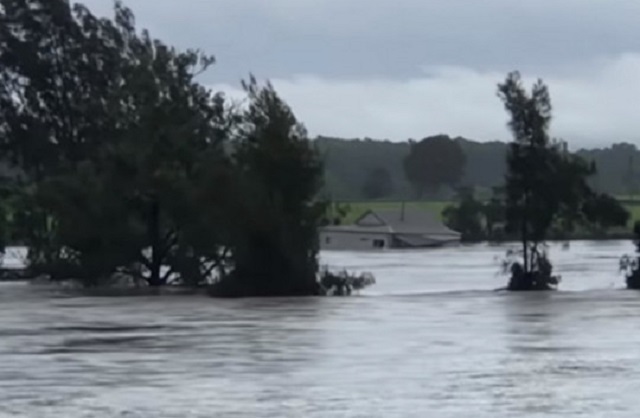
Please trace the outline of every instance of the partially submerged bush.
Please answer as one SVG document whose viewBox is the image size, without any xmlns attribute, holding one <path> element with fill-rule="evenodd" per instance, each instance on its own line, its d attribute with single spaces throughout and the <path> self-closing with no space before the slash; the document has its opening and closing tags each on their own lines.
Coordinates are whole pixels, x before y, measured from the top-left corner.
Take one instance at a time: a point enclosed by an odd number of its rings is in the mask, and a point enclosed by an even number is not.
<svg viewBox="0 0 640 418">
<path fill-rule="evenodd" d="M 620 259 L 620 270 L 626 274 L 626 284 L 628 289 L 640 290 L 640 221 L 636 221 L 634 228 L 634 232 L 635 238 L 633 242 L 636 248 L 636 252 L 633 256 L 625 255 Z"/>
<path fill-rule="evenodd" d="M 530 248 L 531 253 L 528 271 L 525 270 L 522 261 L 522 251 L 509 250 L 505 259 L 502 264 L 502 269 L 504 274 L 510 274 L 510 279 L 506 290 L 513 291 L 527 291 L 556 290 L 562 277 L 553 275 L 553 267 L 547 256 L 546 251 L 540 251 L 536 248 Z"/>
<path fill-rule="evenodd" d="M 372 274 L 366 273 L 354 274 L 345 270 L 338 272 L 331 272 L 326 266 L 318 275 L 318 280 L 316 283 L 316 290 L 313 295 L 318 296 L 350 296 L 353 292 L 357 292 L 376 283 Z M 268 288 L 262 289 L 258 289 L 254 287 L 256 280 L 240 280 L 234 277 L 235 271 L 228 276 L 219 280 L 209 289 L 209 294 L 214 297 L 220 297 L 224 298 L 235 297 L 245 297 L 248 295 L 273 296 L 267 292 Z M 286 294 L 290 296 L 311 296 L 306 288 L 289 288 L 279 293 Z"/>
<path fill-rule="evenodd" d="M 342 296 L 347 296 L 351 295 L 353 291 L 359 291 L 376 283 L 374 276 L 370 273 L 353 274 L 345 270 L 340 272 L 334 273 L 325 268 L 320 274 L 320 284 L 325 294 L 325 295 Z"/>
<path fill-rule="evenodd" d="M 640 290 L 640 260 L 638 256 L 634 256 L 624 255 L 620 261 L 620 270 L 626 274 L 626 284 L 628 289 Z"/>
</svg>

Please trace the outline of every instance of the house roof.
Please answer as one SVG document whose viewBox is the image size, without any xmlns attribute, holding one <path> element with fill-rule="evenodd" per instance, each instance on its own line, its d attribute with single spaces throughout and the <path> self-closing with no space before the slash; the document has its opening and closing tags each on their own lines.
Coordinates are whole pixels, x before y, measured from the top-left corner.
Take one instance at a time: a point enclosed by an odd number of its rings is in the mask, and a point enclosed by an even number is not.
<svg viewBox="0 0 640 418">
<path fill-rule="evenodd" d="M 332 232 L 358 233 L 360 234 L 364 233 L 371 234 L 379 234 L 384 235 L 389 234 L 393 234 L 393 231 L 390 227 L 382 225 L 383 226 L 367 226 L 365 227 L 353 224 L 349 225 L 332 225 L 326 226 L 322 228 L 323 231 Z"/>
<path fill-rule="evenodd" d="M 448 228 L 430 212 L 411 208 L 399 209 L 370 211 L 366 213 L 357 220 L 355 224 L 362 227 L 375 226 L 374 218 L 380 222 L 376 226 L 384 225 L 390 228 L 393 233 L 400 234 L 459 235 L 458 233 Z"/>
<path fill-rule="evenodd" d="M 368 211 L 358 218 L 353 225 L 335 226 L 327 228 L 334 231 L 353 232 L 386 233 L 409 235 L 426 235 L 435 239 L 443 239 L 458 238 L 460 234 L 448 228 L 430 212 L 408 208 L 404 209 L 388 210 Z"/>
</svg>

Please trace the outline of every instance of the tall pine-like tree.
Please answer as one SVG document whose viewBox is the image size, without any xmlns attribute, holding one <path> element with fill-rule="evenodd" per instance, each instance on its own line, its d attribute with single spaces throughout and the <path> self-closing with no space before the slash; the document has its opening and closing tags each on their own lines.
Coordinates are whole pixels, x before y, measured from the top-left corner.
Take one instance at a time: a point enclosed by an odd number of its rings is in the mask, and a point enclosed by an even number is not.
<svg viewBox="0 0 640 418">
<path fill-rule="evenodd" d="M 509 74 L 504 82 L 498 86 L 498 93 L 510 117 L 508 125 L 513 135 L 513 140 L 509 145 L 507 160 L 508 170 L 505 189 L 507 228 L 519 237 L 521 244 L 521 253 L 518 261 L 508 263 L 511 273 L 510 290 L 537 290 L 552 289 L 559 281 L 552 274 L 552 266 L 545 251 L 544 243 L 548 233 L 554 224 L 562 223 L 565 229 L 584 221 L 583 207 L 585 202 L 594 195 L 585 180 L 594 172 L 591 166 L 581 159 L 568 153 L 565 143 L 551 140 L 549 130 L 552 117 L 552 106 L 548 88 L 541 80 L 537 81 L 529 92 L 524 89 L 519 72 Z"/>
</svg>

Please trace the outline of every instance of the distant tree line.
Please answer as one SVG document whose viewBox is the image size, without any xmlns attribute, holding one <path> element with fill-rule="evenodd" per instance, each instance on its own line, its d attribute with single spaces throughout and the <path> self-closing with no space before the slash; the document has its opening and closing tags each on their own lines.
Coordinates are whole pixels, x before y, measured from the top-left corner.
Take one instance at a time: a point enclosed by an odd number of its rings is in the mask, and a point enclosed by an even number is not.
<svg viewBox="0 0 640 418">
<path fill-rule="evenodd" d="M 449 138 L 459 145 L 465 159 L 464 169 L 454 188 L 445 183 L 436 188 L 428 187 L 420 191 L 407 175 L 406 168 L 406 160 L 411 154 L 411 150 L 424 141 L 393 142 L 369 139 L 344 139 L 320 137 L 314 140 L 325 158 L 326 172 L 326 192 L 336 199 L 347 200 L 355 200 L 386 199 L 390 200 L 423 198 L 428 199 L 446 200 L 457 196 L 457 187 L 474 187 L 481 197 L 488 198 L 493 188 L 501 186 L 507 171 L 506 158 L 509 144 L 502 142 L 477 142 L 462 138 Z M 634 144 L 618 143 L 606 148 L 598 149 L 580 149 L 574 153 L 587 161 L 596 163 L 597 171 L 588 181 L 591 187 L 598 192 L 631 199 L 640 194 L 640 151 Z M 393 186 L 381 189 L 382 193 L 368 193 L 369 189 L 365 187 L 374 170 L 383 170 Z M 423 138 L 429 141 L 447 136 L 436 135 Z M 437 165 L 432 168 L 438 170 Z"/>
<path fill-rule="evenodd" d="M 270 84 L 261 85 L 253 77 L 243 85 L 246 99 L 241 105 L 227 100 L 222 94 L 209 91 L 197 78 L 214 64 L 214 57 L 192 50 L 180 51 L 145 32 L 136 30 L 133 12 L 116 1 L 113 19 L 96 18 L 86 7 L 63 0 L 0 0 L 0 147 L 14 174 L 3 181 L 2 233 L 11 230 L 28 248 L 28 272 L 32 275 L 45 275 L 53 280 L 76 280 L 87 286 L 100 286 L 122 276 L 153 287 L 174 283 L 211 286 L 212 294 L 224 296 L 319 295 L 327 292 L 318 279 L 318 226 L 326 221 L 327 203 L 320 196 L 324 180 L 322 158 L 303 127 Z"/>
</svg>

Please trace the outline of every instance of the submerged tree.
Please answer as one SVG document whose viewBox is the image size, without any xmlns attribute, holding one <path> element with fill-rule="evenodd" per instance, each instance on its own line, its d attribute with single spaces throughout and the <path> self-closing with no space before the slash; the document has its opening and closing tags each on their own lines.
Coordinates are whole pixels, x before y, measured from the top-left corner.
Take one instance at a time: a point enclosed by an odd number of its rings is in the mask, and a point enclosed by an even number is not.
<svg viewBox="0 0 640 418">
<path fill-rule="evenodd" d="M 552 117 L 552 108 L 548 87 L 540 80 L 534 84 L 530 94 L 523 86 L 519 73 L 515 72 L 508 75 L 504 83 L 499 85 L 498 94 L 510 116 L 509 127 L 515 139 L 509 145 L 507 158 L 508 172 L 506 178 L 506 211 L 507 229 L 518 236 L 521 242 L 520 260 L 507 262 L 511 277 L 508 290 L 542 290 L 554 288 L 560 280 L 552 275 L 552 266 L 547 257 L 544 244 L 548 232 L 554 223 L 563 222 L 566 229 L 582 219 L 581 209 L 584 202 L 592 193 L 585 179 L 594 172 L 583 160 L 566 152 L 566 144 L 552 141 L 549 135 L 549 128 Z"/>
<path fill-rule="evenodd" d="M 230 220 L 232 229 L 236 231 L 230 243 L 231 253 L 231 273 L 217 283 L 211 291 L 218 296 L 290 296 L 317 295 L 323 293 L 318 281 L 318 253 L 319 249 L 318 228 L 325 218 L 327 210 L 326 204 L 318 199 L 322 187 L 323 167 L 319 154 L 307 136 L 306 130 L 296 119 L 292 111 L 280 98 L 270 84 L 261 87 L 253 77 L 244 85 L 249 101 L 234 147 L 235 176 L 237 180 L 235 196 L 228 196 L 234 215 Z"/>
<path fill-rule="evenodd" d="M 205 214 L 199 206 L 194 187 L 203 186 L 199 176 L 203 175 L 202 166 L 208 164 L 224 170 L 227 166 L 224 147 L 227 136 L 224 107 L 221 97 L 214 95 L 195 80 L 197 75 L 207 70 L 213 62 L 213 58 L 193 51 L 180 52 L 150 37 L 148 33 L 137 34 L 131 20 L 120 24 L 128 59 L 124 81 L 119 100 L 127 103 L 128 111 L 122 122 L 124 126 L 123 132 L 109 144 L 102 154 L 110 180 L 119 185 L 121 191 L 119 197 L 124 200 L 131 222 L 138 226 L 136 239 L 140 245 L 136 261 L 143 266 L 141 277 L 152 286 L 165 285 L 172 275 L 189 276 L 189 281 L 198 281 L 201 275 L 200 268 L 186 269 L 186 256 L 191 253 L 194 263 L 200 257 L 210 258 L 217 250 L 204 254 L 197 251 L 187 234 L 193 224 L 202 227 L 200 220 Z M 208 238 L 213 246 L 219 235 L 210 230 Z M 211 187 L 221 186 L 213 181 L 223 178 L 208 177 Z M 220 206 L 214 206 L 209 209 L 214 212 Z"/>
<path fill-rule="evenodd" d="M 214 59 L 193 51 L 179 52 L 147 34 L 136 32 L 133 14 L 119 2 L 115 3 L 115 19 L 96 19 L 85 7 L 62 0 L 2 0 L 2 17 L 10 23 L 0 28 L 3 41 L 0 45 L 0 122 L 4 149 L 25 175 L 25 182 L 20 189 L 17 221 L 27 241 L 30 268 L 36 273 L 45 273 L 55 278 L 75 278 L 88 285 L 98 284 L 115 273 L 123 272 L 155 286 L 166 284 L 170 277 L 182 270 L 184 258 L 177 255 L 197 253 L 185 234 L 203 215 L 194 198 L 193 185 L 204 183 L 197 178 L 203 171 L 199 167 L 209 164 L 224 166 L 224 102 L 195 81 L 195 77 L 211 65 Z"/>
<path fill-rule="evenodd" d="M 120 60 L 118 46 L 104 40 L 113 37 L 116 31 L 113 26 L 92 16 L 85 7 L 60 0 L 0 0 L 0 133 L 4 154 L 23 174 L 18 189 L 16 221 L 29 248 L 29 259 L 32 265 L 54 265 L 61 261 L 63 248 L 58 235 L 59 224 L 47 202 L 49 194 L 46 189 L 60 182 L 61 178 L 74 176 L 82 164 L 93 156 L 97 145 L 107 140 L 114 132 L 115 112 L 109 109 L 108 97 L 120 81 Z"/>
<path fill-rule="evenodd" d="M 327 205 L 319 196 L 323 181 L 323 165 L 305 130 L 271 85 L 261 86 L 253 78 L 244 85 L 249 104 L 244 111 L 229 105 L 221 94 L 214 94 L 196 79 L 213 64 L 213 58 L 191 50 L 177 51 L 144 31 L 137 32 L 132 12 L 116 1 L 114 20 L 95 18 L 84 6 L 72 5 L 66 0 L 0 0 L 0 144 L 22 175 L 16 178 L 11 190 L 15 224 L 29 249 L 29 271 L 63 280 L 75 279 L 87 286 L 98 286 L 123 277 L 154 287 L 176 282 L 192 285 L 214 284 L 212 294 L 223 296 L 270 296 L 315 295 L 327 293 L 318 280 L 318 226 L 327 219 Z"/>
</svg>

